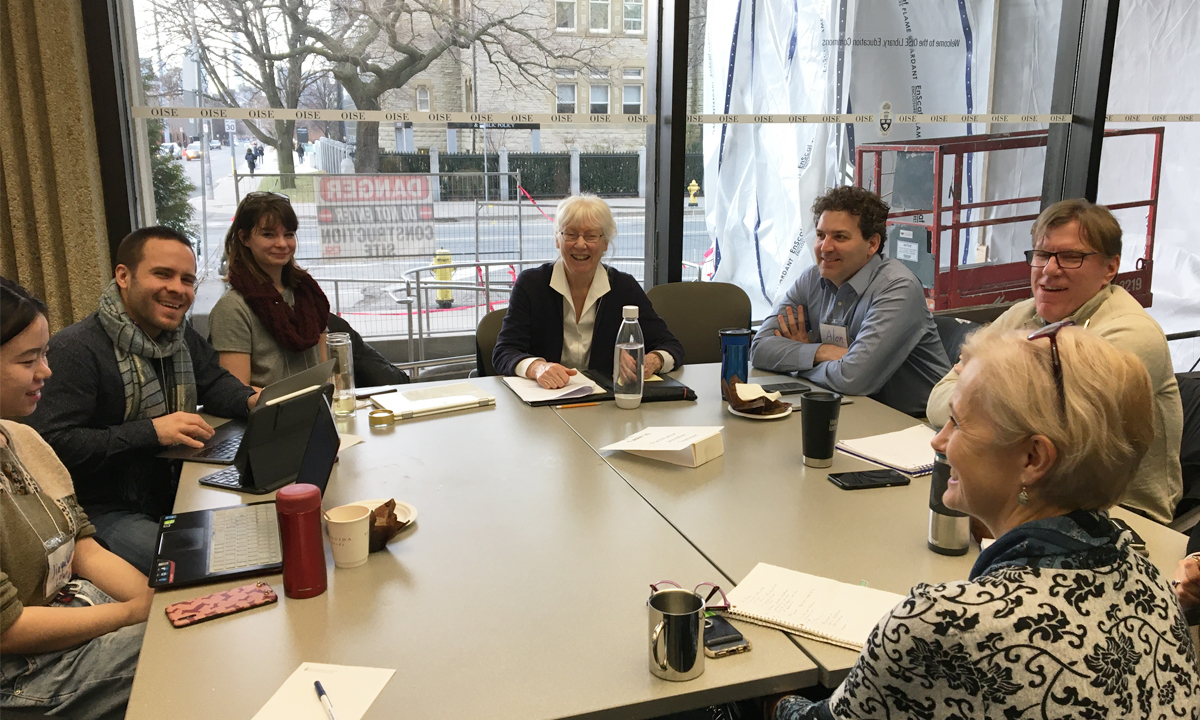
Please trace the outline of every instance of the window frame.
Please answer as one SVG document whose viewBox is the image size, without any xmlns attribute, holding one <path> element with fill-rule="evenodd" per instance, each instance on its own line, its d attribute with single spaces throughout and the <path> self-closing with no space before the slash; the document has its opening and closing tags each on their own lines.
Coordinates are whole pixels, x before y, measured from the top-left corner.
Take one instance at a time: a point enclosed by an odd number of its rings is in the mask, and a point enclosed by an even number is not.
<svg viewBox="0 0 1200 720">
<path fill-rule="evenodd" d="M 631 35 L 644 35 L 646 31 L 645 27 L 646 23 L 645 0 L 621 0 L 622 6 L 622 29 L 624 34 Z M 635 30 L 628 29 L 628 11 L 631 6 L 637 6 L 639 9 L 639 15 L 637 21 L 639 25 L 639 29 Z"/>
<path fill-rule="evenodd" d="M 553 10 L 550 16 L 554 27 L 555 32 L 568 33 L 573 33 L 577 32 L 579 27 L 578 19 L 579 4 L 580 0 L 552 0 Z M 568 28 L 560 25 L 560 6 L 565 6 L 570 4 L 571 8 L 570 16 L 571 20 L 571 24 Z"/>
<path fill-rule="evenodd" d="M 610 114 L 611 108 L 611 86 L 606 83 L 589 84 L 589 103 L 588 101 L 589 114 L 596 115 L 606 115 Z M 606 109 L 602 112 L 595 111 L 595 107 L 599 104 L 594 101 L 594 93 L 598 90 L 603 90 L 605 99 L 603 104 Z"/>
<path fill-rule="evenodd" d="M 624 84 L 622 87 L 622 113 L 628 115 L 639 115 L 644 114 L 645 90 L 644 85 L 640 84 Z M 638 110 L 635 112 L 630 112 L 627 108 L 629 104 L 626 100 L 626 92 L 630 89 L 636 89 L 638 90 Z"/>
<path fill-rule="evenodd" d="M 432 112 L 432 106 L 431 95 L 429 87 L 425 85 L 418 85 L 416 89 L 416 108 L 418 112 Z M 425 107 L 422 109 L 422 93 L 424 93 L 424 101 Z"/>
<path fill-rule="evenodd" d="M 570 83 L 557 83 L 554 97 L 555 111 L 558 114 L 576 114 L 578 107 L 578 87 L 576 83 L 572 82 Z M 573 99 L 571 105 L 570 111 L 562 109 L 564 104 L 561 99 L 561 90 L 570 87 Z"/>
<path fill-rule="evenodd" d="M 612 30 L 612 0 L 587 0 L 588 4 L 588 32 L 598 34 L 611 34 Z M 593 7 L 597 5 L 603 5 L 607 7 L 604 14 L 605 20 L 605 26 L 602 28 L 593 27 L 593 20 L 594 16 Z"/>
</svg>

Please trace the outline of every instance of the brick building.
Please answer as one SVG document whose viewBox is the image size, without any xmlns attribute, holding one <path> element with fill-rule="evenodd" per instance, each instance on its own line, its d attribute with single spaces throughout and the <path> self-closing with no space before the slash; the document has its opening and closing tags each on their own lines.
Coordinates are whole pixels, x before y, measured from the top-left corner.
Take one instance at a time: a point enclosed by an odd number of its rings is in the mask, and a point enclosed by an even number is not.
<svg viewBox="0 0 1200 720">
<path fill-rule="evenodd" d="M 496 68 L 482 47 L 471 49 L 451 48 L 400 89 L 389 92 L 382 99 L 383 109 L 429 112 L 492 112 L 641 114 L 646 112 L 647 8 L 646 0 L 534 0 L 517 5 L 506 0 L 482 0 L 478 7 L 486 12 L 518 11 L 542 16 L 557 52 L 576 57 L 548 63 L 553 70 L 537 72 L 537 81 L 522 76 L 513 66 Z M 512 152 L 564 152 L 577 144 L 583 152 L 633 152 L 646 143 L 646 126 L 616 127 L 557 126 L 540 129 L 487 129 L 486 150 L 496 152 L 501 146 Z M 425 151 L 434 146 L 441 152 L 483 151 L 486 134 L 478 129 L 447 129 L 438 125 L 417 125 L 409 129 L 380 127 L 380 149 Z M 496 63 L 511 62 L 501 55 L 494 55 Z"/>
</svg>

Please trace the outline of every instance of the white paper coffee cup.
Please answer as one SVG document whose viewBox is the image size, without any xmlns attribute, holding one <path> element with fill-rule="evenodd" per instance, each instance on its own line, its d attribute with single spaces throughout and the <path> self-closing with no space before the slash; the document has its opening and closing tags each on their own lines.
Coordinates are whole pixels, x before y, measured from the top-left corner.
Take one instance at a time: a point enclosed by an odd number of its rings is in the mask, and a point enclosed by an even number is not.
<svg viewBox="0 0 1200 720">
<path fill-rule="evenodd" d="M 369 546 L 369 519 L 372 511 L 363 505 L 346 505 L 331 509 L 325 513 L 327 531 L 336 567 L 344 568 L 354 568 L 362 565 L 367 561 Z"/>
</svg>

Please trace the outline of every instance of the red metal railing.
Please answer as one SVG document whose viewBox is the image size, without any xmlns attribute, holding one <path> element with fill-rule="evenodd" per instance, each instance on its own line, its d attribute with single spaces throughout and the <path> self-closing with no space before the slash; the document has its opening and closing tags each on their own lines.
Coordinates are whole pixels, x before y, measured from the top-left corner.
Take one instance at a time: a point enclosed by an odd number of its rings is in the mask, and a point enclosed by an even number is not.
<svg viewBox="0 0 1200 720">
<path fill-rule="evenodd" d="M 1024 262 L 990 263 L 961 267 L 959 257 L 963 230 L 1036 220 L 1037 213 L 970 221 L 963 221 L 963 213 L 984 208 L 1040 203 L 1040 196 L 966 203 L 962 201 L 964 158 L 968 154 L 1047 146 L 1048 132 L 1044 130 L 944 138 L 926 141 L 900 141 L 857 146 L 856 151 L 856 185 L 863 186 L 866 156 L 872 155 L 871 190 L 882 195 L 884 153 L 933 153 L 934 194 L 931 209 L 895 211 L 888 218 L 912 218 L 905 223 L 927 228 L 931 236 L 935 270 L 933 287 L 925 290 L 931 311 L 1016 301 L 1030 297 L 1029 270 Z M 1158 202 L 1164 127 L 1105 131 L 1105 138 L 1140 135 L 1154 136 L 1154 158 L 1149 199 L 1106 205 L 1111 210 L 1147 207 L 1147 233 L 1144 251 L 1132 271 L 1118 274 L 1114 280 L 1148 308 L 1152 303 L 1151 285 L 1153 265 L 1153 249 Z M 943 186 L 946 160 L 953 160 L 953 178 L 949 193 L 950 207 L 944 207 L 942 200 L 948 196 Z M 942 234 L 949 232 L 949 267 L 942 269 Z"/>
</svg>

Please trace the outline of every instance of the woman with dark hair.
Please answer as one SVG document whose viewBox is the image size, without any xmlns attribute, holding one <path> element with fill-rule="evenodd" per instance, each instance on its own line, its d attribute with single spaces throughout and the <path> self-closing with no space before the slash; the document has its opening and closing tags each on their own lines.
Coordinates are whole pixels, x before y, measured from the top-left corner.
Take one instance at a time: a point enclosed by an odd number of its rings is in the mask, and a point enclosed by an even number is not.
<svg viewBox="0 0 1200 720">
<path fill-rule="evenodd" d="M 209 317 L 211 343 L 220 354 L 221 366 L 248 385 L 262 387 L 318 364 L 324 352 L 323 337 L 328 323 L 329 301 L 315 280 L 295 263 L 297 217 L 287 197 L 276 193 L 256 192 L 247 195 L 240 203 L 225 242 L 230 290 L 216 303 Z"/>
<path fill-rule="evenodd" d="M 70 475 L 49 446 L 29 426 L 12 421 L 32 414 L 40 399 L 40 390 L 51 373 L 45 361 L 49 337 L 45 306 L 15 283 L 0 277 L 0 549 L 0 708 L 61 712 L 75 718 L 118 718 L 124 716 L 153 594 L 144 575 L 93 540 L 94 529 L 76 499 Z"/>
</svg>

